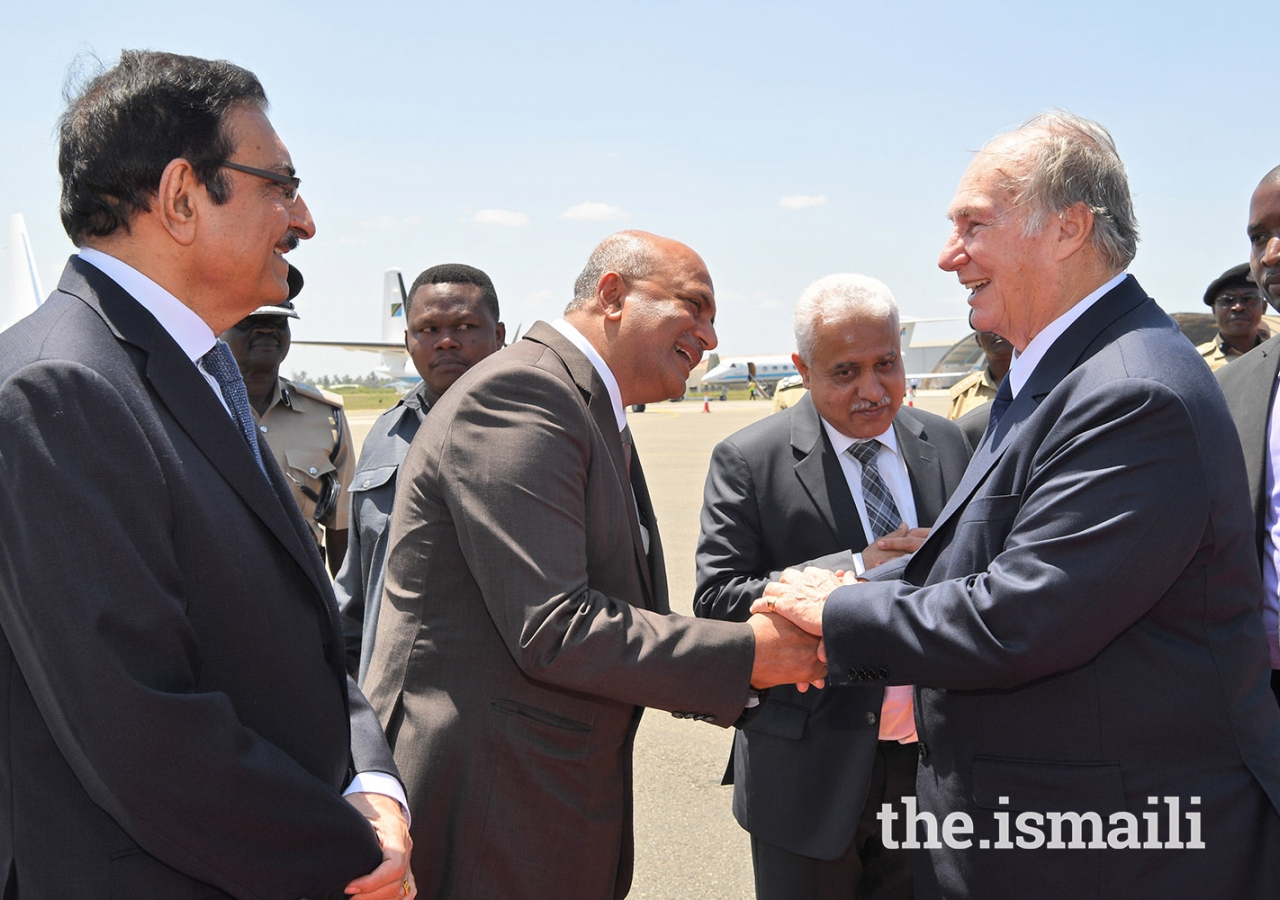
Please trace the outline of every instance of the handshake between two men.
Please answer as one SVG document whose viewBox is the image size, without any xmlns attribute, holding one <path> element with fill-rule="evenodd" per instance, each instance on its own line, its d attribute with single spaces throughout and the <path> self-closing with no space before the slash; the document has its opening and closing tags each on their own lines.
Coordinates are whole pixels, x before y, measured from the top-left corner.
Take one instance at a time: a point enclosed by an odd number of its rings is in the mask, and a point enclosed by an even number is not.
<svg viewBox="0 0 1280 900">
<path fill-rule="evenodd" d="M 855 583 L 860 579 L 854 572 L 836 571 L 810 566 L 803 569 L 788 568 L 783 571 L 778 582 L 769 582 L 760 598 L 752 602 L 750 622 L 756 630 L 757 650 L 751 685 L 758 689 L 786 683 L 807 665 L 812 671 L 807 680 L 795 681 L 797 689 L 803 693 L 811 686 L 822 688 L 825 683 L 827 660 L 822 637 L 822 611 L 827 595 L 837 587 Z M 865 570 L 913 552 L 922 544 L 930 530 L 926 528 L 910 528 L 903 523 L 898 529 L 874 542 L 860 554 Z M 762 633 L 782 648 L 779 652 L 767 652 Z"/>
<path fill-rule="evenodd" d="M 772 677 L 786 665 L 786 671 L 793 672 L 806 651 L 813 654 L 817 665 L 811 665 L 814 675 L 803 681 L 795 682 L 797 689 L 803 693 L 811 686 L 820 688 L 824 687 L 827 670 L 827 657 L 822 639 L 822 615 L 827 595 L 837 587 L 857 583 L 859 579 L 853 572 L 831 571 L 815 567 L 808 567 L 802 570 L 791 568 L 784 570 L 779 581 L 769 583 L 761 596 L 751 606 L 752 617 L 749 621 L 755 626 L 759 643 L 762 628 L 770 628 L 780 641 L 788 639 L 792 648 L 788 654 L 768 654 L 771 658 L 766 665 L 759 650 L 752 678 L 752 687 L 761 688 L 785 682 L 785 677 Z M 806 642 L 796 631 L 809 638 Z"/>
</svg>

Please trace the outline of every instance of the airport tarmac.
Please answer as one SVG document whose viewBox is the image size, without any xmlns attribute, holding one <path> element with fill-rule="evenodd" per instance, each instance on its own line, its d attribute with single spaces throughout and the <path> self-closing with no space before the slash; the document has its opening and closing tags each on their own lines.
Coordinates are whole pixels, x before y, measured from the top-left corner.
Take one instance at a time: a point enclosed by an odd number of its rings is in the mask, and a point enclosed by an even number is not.
<svg viewBox="0 0 1280 900">
<path fill-rule="evenodd" d="M 720 785 L 732 739 L 732 730 L 673 718 L 666 711 L 647 710 L 637 734 L 634 778 L 636 854 L 635 873 L 630 897 L 639 900 L 741 900 L 754 896 L 749 841 L 730 813 L 731 788 Z M 691 615 L 695 573 L 693 559 L 698 535 L 703 486 L 713 446 L 721 439 L 770 413 L 769 401 L 712 401 L 706 414 L 700 401 L 652 404 L 644 413 L 628 413 L 636 449 L 642 460 L 661 531 L 673 612 Z M 378 413 L 349 414 L 354 440 L 362 442 Z"/>
</svg>

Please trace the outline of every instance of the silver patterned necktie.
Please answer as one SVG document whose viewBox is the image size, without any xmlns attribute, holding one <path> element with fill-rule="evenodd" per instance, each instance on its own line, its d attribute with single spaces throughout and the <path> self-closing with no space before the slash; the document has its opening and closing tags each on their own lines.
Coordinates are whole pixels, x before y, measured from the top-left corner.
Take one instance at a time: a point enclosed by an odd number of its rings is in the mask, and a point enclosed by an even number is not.
<svg viewBox="0 0 1280 900">
<path fill-rule="evenodd" d="M 868 536 L 871 541 L 895 531 L 903 522 L 892 496 L 879 471 L 876 459 L 880 445 L 878 441 L 871 440 L 852 444 L 848 451 L 861 465 L 861 476 L 864 501 L 872 533 Z"/>
<path fill-rule="evenodd" d="M 203 367 L 218 383 L 224 399 L 242 435 L 250 447 L 260 469 L 266 474 L 265 467 L 257 439 L 257 435 L 244 381 L 230 348 L 225 342 L 218 340 L 202 358 Z"/>
</svg>

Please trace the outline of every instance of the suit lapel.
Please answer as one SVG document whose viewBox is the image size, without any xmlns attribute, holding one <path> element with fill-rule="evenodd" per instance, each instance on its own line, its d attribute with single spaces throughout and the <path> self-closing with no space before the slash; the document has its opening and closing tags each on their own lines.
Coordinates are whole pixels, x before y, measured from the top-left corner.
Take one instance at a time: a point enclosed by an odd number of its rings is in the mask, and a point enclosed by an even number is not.
<svg viewBox="0 0 1280 900">
<path fill-rule="evenodd" d="M 642 571 L 651 577 L 647 607 L 663 613 L 670 612 L 668 598 L 665 565 L 656 517 L 638 453 L 633 449 L 630 477 L 631 487 L 640 513 L 643 517 L 649 532 L 650 548 L 648 556 L 641 565 Z M 632 540 L 640 540 L 638 546 L 643 554 L 643 539 L 639 532 L 639 524 L 637 521 Z"/>
<path fill-rule="evenodd" d="M 298 529 L 287 513 L 284 503 L 295 503 L 286 491 L 283 500 L 280 495 L 281 484 L 270 484 L 264 479 L 251 450 L 201 374 L 154 317 L 110 279 L 94 267 L 73 256 L 70 266 L 81 278 L 72 280 L 68 271 L 60 288 L 94 308 L 118 338 L 140 349 L 146 356 L 145 376 L 152 390 L 212 465 L 293 556 L 322 597 L 327 596 L 318 579 L 315 563 L 319 553 L 309 554 Z M 268 470 L 274 470 L 277 483 L 283 478 L 271 459 Z"/>
<path fill-rule="evenodd" d="M 936 449 L 927 440 L 922 423 L 913 416 L 909 410 L 900 409 L 894 421 L 893 426 L 901 454 L 911 485 L 917 520 L 921 526 L 928 527 L 941 510 L 947 498 L 943 482 L 941 463 Z"/>
<path fill-rule="evenodd" d="M 1266 505 L 1266 465 L 1269 454 L 1269 438 L 1270 418 L 1280 372 L 1280 336 L 1271 339 L 1231 365 L 1251 368 L 1245 371 L 1248 377 L 1237 388 L 1233 385 L 1227 397 L 1240 436 L 1245 459 L 1250 495 L 1256 508 Z M 1265 397 L 1265 407 L 1260 406 Z"/>
<path fill-rule="evenodd" d="M 806 394 L 795 406 L 791 416 L 791 442 L 793 450 L 799 458 L 794 467 L 797 479 L 822 520 L 839 542 L 857 551 L 866 545 L 867 540 L 840 461 L 829 441 L 810 397 Z"/>
<path fill-rule="evenodd" d="M 588 358 L 553 327 L 542 321 L 534 323 L 522 339 L 541 343 L 556 353 L 585 400 L 590 414 L 601 436 L 628 507 L 628 520 L 636 563 L 641 579 L 646 608 L 656 609 L 655 573 L 661 564 L 660 546 L 657 527 L 647 489 L 633 448 L 633 473 L 644 491 L 636 490 L 627 468 L 620 432 L 608 390 Z M 645 504 L 651 547 L 659 552 L 652 554 L 653 562 L 645 554 L 638 513 L 641 495 Z M 665 571 L 660 580 L 665 589 Z"/>
<path fill-rule="evenodd" d="M 1132 276 L 1128 276 L 1081 315 L 1051 346 L 999 421 L 997 428 L 986 436 L 975 452 L 960 482 L 934 523 L 933 530 L 908 567 L 912 571 L 921 571 L 919 566 L 931 566 L 943 548 L 943 535 L 950 520 L 966 505 L 1008 448 L 1016 445 L 1024 425 L 1047 395 L 1073 370 L 1105 345 L 1104 336 L 1110 326 L 1144 302 L 1151 302 Z"/>
</svg>

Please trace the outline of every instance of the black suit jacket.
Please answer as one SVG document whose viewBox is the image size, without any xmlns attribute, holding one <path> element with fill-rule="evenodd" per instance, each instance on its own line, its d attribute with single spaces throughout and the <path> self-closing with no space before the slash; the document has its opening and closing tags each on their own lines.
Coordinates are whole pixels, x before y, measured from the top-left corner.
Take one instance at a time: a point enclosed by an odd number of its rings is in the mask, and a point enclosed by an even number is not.
<svg viewBox="0 0 1280 900">
<path fill-rule="evenodd" d="M 339 795 L 355 767 L 395 772 L 368 706 L 353 745 L 348 692 L 336 606 L 319 555 L 269 453 L 270 484 L 208 383 L 154 318 L 101 271 L 73 256 L 55 293 L 32 315 L 0 336 L 0 519 L 7 531 L 0 547 L 0 870 L 8 870 L 20 897 L 339 897 L 347 880 L 376 868 L 381 854 L 367 822 Z"/>
<path fill-rule="evenodd" d="M 714 450 L 706 484 L 697 565 L 696 615 L 742 621 L 748 617 L 751 603 L 788 565 L 853 570 L 853 555 L 868 545 L 847 480 L 808 394 L 793 407 L 759 421 L 722 441 Z M 848 850 L 858 825 L 876 751 L 884 687 L 878 685 L 801 693 L 791 686 L 773 687 L 759 712 L 736 734 L 731 764 L 735 816 L 743 827 L 764 841 L 805 856 L 833 860 Z M 919 525 L 929 526 L 962 476 L 970 450 L 957 428 L 943 418 L 904 406 L 897 413 L 893 427 L 909 474 Z"/>
<path fill-rule="evenodd" d="M 1222 395 L 1201 358 L 1131 276 L 1095 303 L 1055 341 L 973 460 L 926 542 L 905 567 L 905 580 L 838 588 L 826 602 L 823 625 L 833 682 L 915 683 L 922 752 L 917 791 L 920 807 L 937 818 L 960 813 L 973 823 L 969 847 L 944 844 L 917 858 L 917 898 L 1260 897 L 1280 895 L 1280 714 L 1270 691 L 1252 518 L 1246 499 L 1244 465 Z M 1169 839 L 1167 798 L 1178 798 L 1182 840 L 1189 840 L 1188 810 L 1196 812 L 1205 849 L 1123 849 L 1125 817 L 1161 816 L 1160 842 Z M 1052 842 L 1049 812 L 1098 815 L 1076 849 L 1002 849 L 999 816 L 1009 822 L 1004 840 L 1020 838 L 1019 820 Z M 1070 843 L 1070 823 L 1058 835 Z"/>
</svg>

